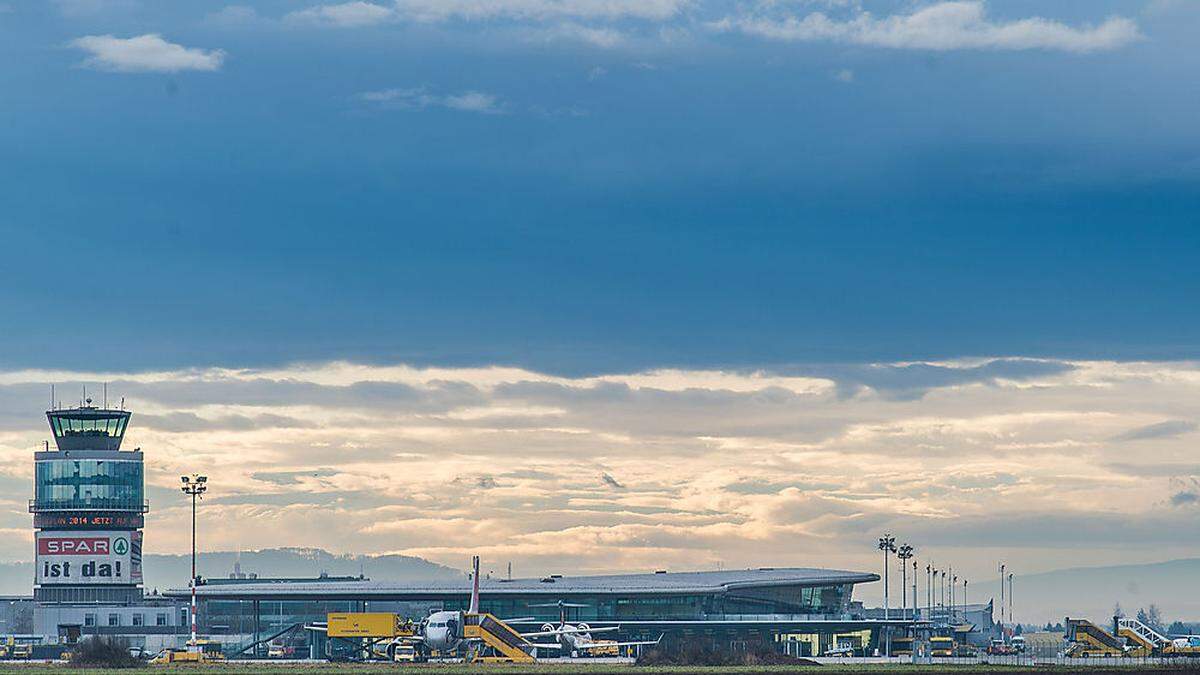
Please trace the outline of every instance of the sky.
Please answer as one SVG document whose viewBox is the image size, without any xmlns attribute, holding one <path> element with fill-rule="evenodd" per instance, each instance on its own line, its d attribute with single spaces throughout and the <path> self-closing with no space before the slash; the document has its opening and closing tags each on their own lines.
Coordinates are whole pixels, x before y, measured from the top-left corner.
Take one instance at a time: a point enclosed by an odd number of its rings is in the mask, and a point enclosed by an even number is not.
<svg viewBox="0 0 1200 675">
<path fill-rule="evenodd" d="M 147 547 L 182 552 L 183 505 L 172 491 L 180 471 L 205 470 L 213 479 L 211 548 L 317 545 L 339 552 L 405 552 L 462 568 L 472 551 L 531 573 L 797 564 L 876 570 L 873 539 L 886 530 L 982 579 L 1002 557 L 1021 570 L 1199 556 L 1195 388 L 1200 385 L 1200 315 L 1190 310 L 1200 288 L 1200 91 L 1195 85 L 1200 6 L 1185 0 L 742 0 L 422 0 L 221 2 L 125 0 L 0 0 L 0 311 L 1 532 L 0 560 L 29 558 L 29 452 L 42 441 L 49 383 L 68 393 L 106 381 L 135 411 L 129 442 L 146 450 L 152 505 Z"/>
</svg>

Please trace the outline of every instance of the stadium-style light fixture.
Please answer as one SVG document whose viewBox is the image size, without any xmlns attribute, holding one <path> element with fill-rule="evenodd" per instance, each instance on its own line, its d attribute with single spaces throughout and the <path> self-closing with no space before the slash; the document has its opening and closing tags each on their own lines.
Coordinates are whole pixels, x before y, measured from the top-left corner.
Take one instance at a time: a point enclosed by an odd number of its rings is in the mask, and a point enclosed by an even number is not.
<svg viewBox="0 0 1200 675">
<path fill-rule="evenodd" d="M 189 616 L 190 624 L 190 639 L 189 644 L 193 649 L 197 646 L 196 593 L 196 588 L 198 581 L 196 570 L 196 512 L 197 502 L 207 490 L 207 477 L 196 473 L 189 475 L 181 476 L 181 491 L 191 497 L 191 596 Z"/>
</svg>

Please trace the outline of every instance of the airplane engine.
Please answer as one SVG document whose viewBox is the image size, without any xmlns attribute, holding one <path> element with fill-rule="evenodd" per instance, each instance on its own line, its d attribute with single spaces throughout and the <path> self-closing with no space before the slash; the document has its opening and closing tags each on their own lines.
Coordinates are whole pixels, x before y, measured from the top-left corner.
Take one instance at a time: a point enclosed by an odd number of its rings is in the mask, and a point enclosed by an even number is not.
<svg viewBox="0 0 1200 675">
<path fill-rule="evenodd" d="M 556 626 L 549 623 L 545 623 L 540 627 L 540 632 L 548 632 L 556 630 Z"/>
<path fill-rule="evenodd" d="M 590 626 L 585 623 L 581 623 L 577 625 L 578 630 L 585 634 L 590 631 Z"/>
</svg>

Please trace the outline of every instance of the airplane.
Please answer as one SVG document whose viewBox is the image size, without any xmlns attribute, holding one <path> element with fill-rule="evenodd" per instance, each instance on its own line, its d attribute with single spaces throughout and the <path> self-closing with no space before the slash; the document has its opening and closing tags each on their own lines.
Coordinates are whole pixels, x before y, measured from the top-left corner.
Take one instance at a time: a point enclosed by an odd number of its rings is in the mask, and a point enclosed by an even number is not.
<svg viewBox="0 0 1200 675">
<path fill-rule="evenodd" d="M 389 649 L 389 656 L 393 658 L 399 646 L 406 645 L 412 647 L 415 659 L 419 661 L 427 660 L 434 653 L 445 656 L 462 657 L 469 661 L 481 644 L 478 638 L 465 638 L 463 629 L 466 615 L 479 614 L 479 572 L 480 560 L 479 556 L 472 556 L 472 588 L 469 605 L 466 612 L 455 610 L 443 610 L 432 612 L 421 622 L 412 636 L 402 636 L 395 639 Z M 532 616 L 501 620 L 506 623 L 531 620 Z"/>
<path fill-rule="evenodd" d="M 567 602 L 560 600 L 555 603 L 528 605 L 532 607 L 558 607 L 560 611 L 560 619 L 557 626 L 549 623 L 543 624 L 538 632 L 520 634 L 523 638 L 554 637 L 557 641 L 553 643 L 532 643 L 538 649 L 559 649 L 561 653 L 576 657 L 590 651 L 608 651 L 630 646 L 658 645 L 662 638 L 661 634 L 658 640 L 620 642 L 608 640 L 594 640 L 592 634 L 619 631 L 619 626 L 592 628 L 587 623 L 567 624 L 566 615 L 568 608 L 588 607 L 588 605 Z"/>
<path fill-rule="evenodd" d="M 472 588 L 468 611 L 444 610 L 433 612 L 422 621 L 412 636 L 402 636 L 395 639 L 389 649 L 389 656 L 394 657 L 400 645 L 411 646 L 416 660 L 423 661 L 433 654 L 471 659 L 481 646 L 478 638 L 464 637 L 465 616 L 479 614 L 479 556 L 473 556 Z M 530 605 L 534 607 L 553 606 L 560 608 L 560 621 L 558 627 L 546 622 L 538 632 L 520 634 L 523 639 L 553 636 L 556 640 L 550 643 L 530 643 L 530 647 L 541 649 L 554 649 L 574 657 L 589 651 L 643 645 L 656 645 L 661 640 L 622 642 L 592 639 L 592 634 L 619 630 L 619 626 L 592 628 L 584 623 L 573 625 L 566 623 L 566 611 L 568 607 L 581 607 L 585 606 L 561 601 L 545 605 Z M 532 621 L 532 616 L 500 620 L 506 624 Z"/>
</svg>

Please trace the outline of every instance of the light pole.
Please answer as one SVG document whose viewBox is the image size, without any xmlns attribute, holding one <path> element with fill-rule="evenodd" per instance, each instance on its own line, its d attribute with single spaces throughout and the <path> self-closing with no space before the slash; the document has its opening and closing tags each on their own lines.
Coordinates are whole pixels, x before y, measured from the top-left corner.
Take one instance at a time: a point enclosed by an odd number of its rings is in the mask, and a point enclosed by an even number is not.
<svg viewBox="0 0 1200 675">
<path fill-rule="evenodd" d="M 199 474 L 192 474 L 188 476 L 181 476 L 181 491 L 191 496 L 191 592 L 189 617 L 190 621 L 190 644 L 194 649 L 197 644 L 196 593 L 197 578 L 196 567 L 196 511 L 197 501 L 206 490 L 207 484 L 207 477 Z"/>
<path fill-rule="evenodd" d="M 951 595 L 951 614 L 952 618 L 957 617 L 957 605 L 956 590 L 958 578 L 957 574 L 952 576 Z"/>
<path fill-rule="evenodd" d="M 908 544 L 902 544 L 897 551 L 897 556 L 900 560 L 902 572 L 902 619 L 906 619 L 907 609 L 907 561 L 913 557 L 914 553 L 914 547 Z"/>
<path fill-rule="evenodd" d="M 999 566 L 1000 576 L 1000 620 L 1002 635 L 1005 622 L 1005 564 L 1001 563 Z"/>
<path fill-rule="evenodd" d="M 927 613 L 926 620 L 932 620 L 932 590 L 933 568 L 931 563 L 926 565 L 926 615 Z"/>
<path fill-rule="evenodd" d="M 913 619 L 915 622 L 918 618 L 919 606 L 917 590 L 918 578 L 918 564 L 915 560 L 912 562 L 913 574 L 912 596 L 913 598 Z"/>
<path fill-rule="evenodd" d="M 1015 623 L 1015 619 L 1013 615 L 1013 573 L 1010 572 L 1008 577 L 1009 585 L 1009 591 L 1008 596 L 1009 608 L 1008 615 L 1010 623 Z"/>
<path fill-rule="evenodd" d="M 888 578 L 889 562 L 889 558 L 891 554 L 896 552 L 895 539 L 890 533 L 885 533 L 878 541 L 878 549 L 882 551 L 884 558 L 884 620 L 885 624 L 883 628 L 887 636 L 886 640 L 889 644 L 885 645 L 884 656 L 890 656 L 890 631 L 888 631 L 886 623 L 889 619 L 889 582 Z"/>
<path fill-rule="evenodd" d="M 946 598 L 948 601 L 948 605 L 950 612 L 951 621 L 953 621 L 953 611 L 954 607 L 953 596 L 953 583 L 954 575 L 952 566 L 949 566 L 946 580 L 951 581 L 948 585 Z"/>
</svg>

